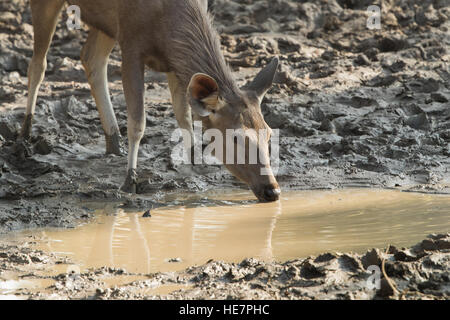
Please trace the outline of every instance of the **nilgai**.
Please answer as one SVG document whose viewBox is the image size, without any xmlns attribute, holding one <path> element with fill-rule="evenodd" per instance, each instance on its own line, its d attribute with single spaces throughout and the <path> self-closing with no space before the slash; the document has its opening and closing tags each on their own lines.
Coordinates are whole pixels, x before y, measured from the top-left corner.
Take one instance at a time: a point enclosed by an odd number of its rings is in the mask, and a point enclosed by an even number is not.
<svg viewBox="0 0 450 320">
<path fill-rule="evenodd" d="M 122 190 L 126 192 L 136 192 L 138 149 L 145 130 L 146 120 L 144 106 L 144 70 L 146 66 L 155 71 L 167 74 L 175 114 L 179 127 L 188 131 L 194 141 L 191 109 L 206 129 L 219 129 L 225 136 L 227 129 L 260 130 L 267 132 L 265 136 L 252 136 L 245 147 L 252 143 L 258 145 L 260 161 L 256 164 L 232 162 L 224 164 L 234 176 L 248 184 L 260 201 L 275 201 L 279 199 L 280 189 L 270 167 L 269 142 L 272 131 L 263 119 L 260 106 L 263 97 L 271 86 L 278 66 L 278 59 L 274 58 L 252 81 L 242 88 L 238 87 L 221 51 L 219 37 L 212 24 L 212 19 L 207 10 L 207 0 L 199 0 L 31 0 L 32 19 L 34 31 L 34 50 L 28 73 L 28 102 L 21 135 L 25 139 L 30 137 L 33 117 L 39 88 L 44 78 L 47 63 L 46 57 L 57 23 L 58 16 L 65 2 L 80 7 L 81 18 L 90 28 L 89 35 L 81 53 L 81 58 L 100 116 L 106 139 L 106 153 L 120 154 L 120 133 L 109 95 L 107 75 L 108 58 L 117 41 L 120 46 L 122 57 L 122 78 L 128 116 L 128 171 Z M 266 174 L 261 174 L 261 169 L 265 169 Z"/>
</svg>

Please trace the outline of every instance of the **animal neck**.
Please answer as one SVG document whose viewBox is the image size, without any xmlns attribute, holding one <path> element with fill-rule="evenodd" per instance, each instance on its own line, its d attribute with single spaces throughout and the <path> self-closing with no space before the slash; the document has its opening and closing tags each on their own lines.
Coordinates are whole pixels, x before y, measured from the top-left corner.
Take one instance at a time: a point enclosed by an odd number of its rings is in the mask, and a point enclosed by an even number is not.
<svg viewBox="0 0 450 320">
<path fill-rule="evenodd" d="M 212 24 L 212 19 L 203 7 L 198 5 L 198 0 L 187 1 L 177 16 L 178 20 L 175 27 L 174 26 L 170 63 L 182 85 L 186 87 L 194 74 L 199 73 L 207 74 L 216 80 L 220 88 L 221 94 L 228 95 L 233 95 L 239 91 L 229 67 L 226 63 L 221 48 L 219 37 Z"/>
</svg>

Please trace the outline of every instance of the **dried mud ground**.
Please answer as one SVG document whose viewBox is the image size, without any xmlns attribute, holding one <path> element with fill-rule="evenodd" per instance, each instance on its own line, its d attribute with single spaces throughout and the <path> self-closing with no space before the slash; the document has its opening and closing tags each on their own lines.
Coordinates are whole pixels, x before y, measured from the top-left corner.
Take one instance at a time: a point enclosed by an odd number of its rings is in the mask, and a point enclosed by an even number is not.
<svg viewBox="0 0 450 320">
<path fill-rule="evenodd" d="M 281 263 L 260 261 L 250 258 L 238 263 L 228 263 L 212 260 L 201 266 L 193 266 L 183 271 L 148 274 L 134 274 L 122 269 L 106 268 L 91 269 L 85 272 L 79 273 L 67 266 L 72 263 L 69 259 L 44 252 L 31 249 L 33 239 L 19 244 L 9 243 L 0 243 L 0 277 L 7 279 L 15 278 L 18 285 L 22 285 L 22 289 L 15 292 L 15 298 L 22 299 L 182 299 L 190 300 L 215 299 L 256 299 L 260 300 L 271 299 L 434 299 L 448 300 L 450 296 L 450 233 L 431 236 L 409 249 L 391 247 L 387 250 L 372 249 L 361 255 L 350 253 L 325 253 L 318 256 L 298 259 Z M 367 283 L 371 273 L 366 269 L 374 265 L 384 269 L 388 277 L 380 276 L 380 289 L 370 289 Z"/>
<path fill-rule="evenodd" d="M 450 194 L 450 74 L 449 70 L 450 8 L 447 0 L 423 1 L 382 1 L 381 30 L 368 30 L 366 9 L 373 1 L 334 0 L 328 1 L 260 0 L 234 1 L 216 0 L 209 3 L 221 36 L 225 55 L 242 85 L 276 54 L 282 62 L 273 87 L 261 107 L 266 120 L 271 127 L 280 129 L 280 148 L 281 166 L 277 177 L 283 189 L 329 189 L 349 187 L 401 188 L 412 191 Z M 145 209 L 151 206 L 168 204 L 167 194 L 204 192 L 217 187 L 246 188 L 221 167 L 179 166 L 172 163 L 170 136 L 176 126 L 165 76 L 148 71 L 146 97 L 147 127 L 139 155 L 139 195 L 133 196 L 118 192 L 126 170 L 126 156 L 104 156 L 105 144 L 98 114 L 78 57 L 88 29 L 70 31 L 65 26 L 65 15 L 61 18 L 48 57 L 48 70 L 38 99 L 31 143 L 24 143 L 17 139 L 24 113 L 27 88 L 27 66 L 32 54 L 32 28 L 28 0 L 0 1 L 0 233 L 34 227 L 72 227 L 92 217 L 92 213 L 82 207 L 86 201 L 118 202 L 129 208 Z M 138 289 L 152 286 L 152 281 L 189 284 L 193 287 L 167 296 L 171 298 L 362 298 L 387 297 L 386 291 L 375 295 L 363 288 L 364 257 L 351 254 L 325 254 L 318 257 L 283 263 L 265 263 L 250 259 L 236 265 L 214 262 L 175 274 L 152 275 L 149 280 L 111 289 L 99 283 L 103 276 L 125 271 L 102 269 L 74 278 L 63 274 L 55 277 L 56 283 L 48 289 L 52 298 L 143 298 Z M 411 250 L 390 251 L 385 271 L 396 280 L 405 298 L 449 298 L 449 242 L 447 234 L 426 240 Z M 0 244 L 0 274 L 35 264 L 57 264 L 60 258 L 30 249 L 24 244 Z M 110 90 L 120 129 L 126 146 L 126 107 L 121 87 L 120 52 L 116 47 L 111 58 L 109 68 Z M 368 256 L 379 264 L 382 254 L 376 250 Z M 42 292 L 32 298 L 51 297 Z"/>
</svg>

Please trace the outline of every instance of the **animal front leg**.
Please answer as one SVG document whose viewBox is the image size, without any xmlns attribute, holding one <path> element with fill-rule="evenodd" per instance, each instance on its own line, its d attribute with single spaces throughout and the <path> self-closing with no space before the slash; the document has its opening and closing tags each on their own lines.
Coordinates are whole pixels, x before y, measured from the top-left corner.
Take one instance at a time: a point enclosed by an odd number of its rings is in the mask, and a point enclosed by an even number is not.
<svg viewBox="0 0 450 320">
<path fill-rule="evenodd" d="M 192 120 L 191 108 L 187 102 L 186 95 L 186 89 L 181 87 L 179 81 L 174 73 L 167 73 L 168 81 L 171 94 L 174 113 L 179 127 L 180 128 L 185 130 L 186 136 L 183 136 L 183 141 L 185 149 L 189 159 L 193 165 L 194 162 L 194 148 L 195 140 L 194 134 Z"/>
<path fill-rule="evenodd" d="M 34 32 L 34 45 L 33 56 L 28 69 L 28 98 L 25 118 L 22 126 L 21 137 L 27 140 L 31 137 L 32 121 L 36 104 L 39 88 L 44 78 L 47 65 L 46 59 L 50 44 L 55 31 L 58 16 L 64 3 L 62 0 L 55 1 L 49 0 L 31 0 L 32 19 Z"/>
<path fill-rule="evenodd" d="M 146 122 L 145 120 L 144 99 L 144 65 L 140 57 L 130 54 L 124 53 L 123 55 L 122 72 L 124 93 L 126 99 L 128 118 L 128 162 L 127 175 L 124 183 L 121 188 L 122 191 L 132 193 L 136 193 L 137 179 L 137 173 L 136 173 L 138 157 L 138 153 L 140 142 L 144 134 Z"/>
<path fill-rule="evenodd" d="M 109 56 L 115 44 L 115 40 L 95 28 L 91 28 L 87 41 L 82 51 L 81 57 L 91 89 L 98 110 L 100 115 L 102 125 L 104 130 L 106 143 L 106 154 L 112 154 L 121 155 L 122 153 L 120 132 L 114 112 L 109 93 L 107 75 L 107 68 Z"/>
</svg>

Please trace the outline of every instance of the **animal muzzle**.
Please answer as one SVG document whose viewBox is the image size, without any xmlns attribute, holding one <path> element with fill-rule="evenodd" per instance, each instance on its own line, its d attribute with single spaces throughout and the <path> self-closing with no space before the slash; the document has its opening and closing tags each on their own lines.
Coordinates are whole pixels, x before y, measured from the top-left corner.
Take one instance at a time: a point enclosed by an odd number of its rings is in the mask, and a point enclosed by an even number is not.
<svg viewBox="0 0 450 320">
<path fill-rule="evenodd" d="M 254 193 L 258 200 L 262 202 L 271 202 L 278 201 L 281 194 L 281 190 L 278 186 L 268 185 L 270 186 L 265 186 L 260 188 L 256 188 L 254 189 L 252 188 Z"/>
<path fill-rule="evenodd" d="M 270 188 L 272 187 L 264 189 L 264 199 L 269 202 L 271 202 L 279 200 L 279 197 L 281 193 L 281 190 L 278 188 Z"/>
</svg>

